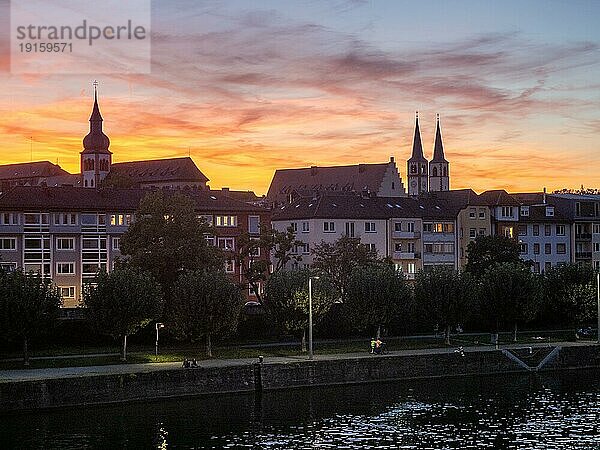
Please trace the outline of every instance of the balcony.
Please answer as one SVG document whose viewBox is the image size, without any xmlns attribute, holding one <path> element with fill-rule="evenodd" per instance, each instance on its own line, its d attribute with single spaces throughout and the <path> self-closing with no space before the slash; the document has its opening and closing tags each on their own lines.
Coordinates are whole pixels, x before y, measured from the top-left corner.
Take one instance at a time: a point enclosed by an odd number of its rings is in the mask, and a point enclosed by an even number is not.
<svg viewBox="0 0 600 450">
<path fill-rule="evenodd" d="M 592 234 L 590 233 L 576 233 L 575 238 L 579 240 L 589 240 L 592 238 Z"/>
<path fill-rule="evenodd" d="M 416 258 L 416 253 L 414 252 L 396 252 L 396 250 L 393 254 L 394 259 L 399 260 L 411 260 Z"/>
<path fill-rule="evenodd" d="M 581 252 L 576 252 L 575 255 L 576 259 L 591 259 L 592 257 L 592 252 L 590 251 L 585 251 Z"/>
<path fill-rule="evenodd" d="M 420 237 L 420 232 L 418 231 L 393 231 L 392 237 L 398 239 L 419 239 Z"/>
</svg>

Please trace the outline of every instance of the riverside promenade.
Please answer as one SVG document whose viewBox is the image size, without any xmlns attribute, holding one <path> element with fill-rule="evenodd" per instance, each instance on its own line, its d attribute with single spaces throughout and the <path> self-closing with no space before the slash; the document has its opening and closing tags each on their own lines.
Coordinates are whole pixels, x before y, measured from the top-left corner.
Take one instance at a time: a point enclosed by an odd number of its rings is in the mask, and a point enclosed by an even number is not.
<svg viewBox="0 0 600 450">
<path fill-rule="evenodd" d="M 491 346 L 482 346 L 392 351 L 383 355 L 374 355 L 367 352 L 317 355 L 310 361 L 307 356 L 266 357 L 260 362 L 258 358 L 234 359 L 215 359 L 199 361 L 197 368 L 183 368 L 180 362 L 132 364 L 0 371 L 0 411 L 29 410 L 96 404 L 104 404 L 201 395 L 216 395 L 226 393 L 245 393 L 304 387 L 415 379 L 475 376 L 515 373 L 531 373 L 561 370 L 600 369 L 600 346 L 592 342 L 558 342 L 546 343 L 503 345 L 498 350 Z"/>
</svg>

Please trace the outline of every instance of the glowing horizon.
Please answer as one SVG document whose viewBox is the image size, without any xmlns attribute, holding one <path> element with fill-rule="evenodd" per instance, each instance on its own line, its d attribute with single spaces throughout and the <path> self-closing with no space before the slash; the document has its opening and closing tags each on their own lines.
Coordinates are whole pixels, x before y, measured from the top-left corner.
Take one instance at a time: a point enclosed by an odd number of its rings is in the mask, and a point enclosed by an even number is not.
<svg viewBox="0 0 600 450">
<path fill-rule="evenodd" d="M 155 2 L 153 11 L 152 74 L 99 76 L 99 103 L 114 162 L 191 156 L 212 186 L 266 193 L 275 169 L 300 167 L 385 162 L 394 156 L 406 188 L 406 162 L 412 150 L 415 113 L 418 109 L 425 157 L 432 158 L 436 113 L 440 113 L 445 154 L 450 163 L 451 188 L 498 189 L 517 192 L 600 186 L 600 83 L 600 32 L 593 22 L 600 16 L 600 4 L 587 1 L 572 9 L 567 2 L 536 3 L 505 2 L 501 5 L 484 5 L 471 1 L 418 5 L 387 1 L 334 0 L 326 3 L 307 1 L 284 4 L 266 0 L 256 7 L 242 1 L 200 2 Z M 13 75 L 0 70 L 0 164 L 48 160 L 73 173 L 79 173 L 79 157 L 92 106 L 92 79 L 88 76 L 38 76 Z"/>
</svg>

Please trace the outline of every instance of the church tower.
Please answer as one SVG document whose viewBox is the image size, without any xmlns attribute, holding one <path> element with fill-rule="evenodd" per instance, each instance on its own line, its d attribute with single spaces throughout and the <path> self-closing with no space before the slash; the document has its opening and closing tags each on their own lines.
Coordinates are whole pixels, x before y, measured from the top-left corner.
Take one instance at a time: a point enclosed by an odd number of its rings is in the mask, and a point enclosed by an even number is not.
<svg viewBox="0 0 600 450">
<path fill-rule="evenodd" d="M 411 158 L 407 162 L 408 192 L 410 196 L 418 196 L 419 194 L 428 192 L 428 162 L 424 156 L 423 151 L 420 133 L 419 124 L 418 111 L 416 115 L 415 129 L 412 154 Z"/>
<path fill-rule="evenodd" d="M 434 145 L 433 158 L 429 163 L 429 187 L 430 191 L 445 191 L 449 190 L 449 162 L 445 159 L 440 126 L 439 113 L 437 116 L 436 133 Z"/>
<path fill-rule="evenodd" d="M 102 131 L 102 125 L 103 119 L 100 113 L 98 104 L 97 87 L 97 82 L 94 82 L 94 103 L 92 113 L 89 120 L 90 124 L 90 130 L 83 140 L 83 145 L 84 149 L 81 153 L 80 166 L 82 177 L 82 186 L 89 188 L 96 188 L 109 172 L 111 163 L 112 154 L 109 150 L 110 140 Z"/>
</svg>

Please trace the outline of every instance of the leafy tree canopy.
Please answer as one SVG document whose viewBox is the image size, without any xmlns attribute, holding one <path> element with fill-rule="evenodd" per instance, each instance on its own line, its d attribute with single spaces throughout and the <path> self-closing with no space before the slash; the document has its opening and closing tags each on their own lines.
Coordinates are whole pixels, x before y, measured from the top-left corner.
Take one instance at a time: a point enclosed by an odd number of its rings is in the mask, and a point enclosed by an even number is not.
<svg viewBox="0 0 600 450">
<path fill-rule="evenodd" d="M 344 304 L 344 308 L 354 327 L 359 330 L 370 330 L 375 331 L 379 326 L 387 327 L 392 321 L 396 320 L 409 311 L 411 295 L 410 291 L 403 275 L 395 269 L 392 264 L 373 264 L 354 268 L 348 285 L 348 290 Z"/>
<path fill-rule="evenodd" d="M 219 248 L 207 245 L 205 236 L 210 233 L 210 227 L 196 217 L 193 200 L 179 193 L 171 194 L 158 191 L 148 194 L 142 201 L 135 215 L 135 219 L 121 239 L 121 251 L 130 264 L 152 273 L 165 289 L 166 293 L 181 271 L 217 267 L 222 267 L 224 260 Z"/>
<path fill-rule="evenodd" d="M 27 274 L 19 270 L 9 273 L 0 270 L 0 324 L 3 334 L 10 340 L 20 340 L 23 345 L 24 364 L 29 365 L 28 343 L 31 338 L 44 332 L 52 325 L 58 314 L 62 300 L 56 288 L 52 286 L 50 280 L 43 278 L 38 274 Z"/>
<path fill-rule="evenodd" d="M 208 356 L 212 356 L 211 338 L 215 336 L 224 337 L 235 331 L 244 299 L 243 295 L 239 289 L 222 270 L 210 269 L 183 272 L 173 286 L 171 303 L 167 319 L 169 328 L 179 339 L 188 339 L 194 341 L 202 338 L 206 338 L 206 347 Z"/>
<path fill-rule="evenodd" d="M 109 273 L 103 271 L 98 273 L 94 285 L 89 285 L 85 287 L 83 299 L 91 321 L 100 333 L 123 339 L 122 360 L 126 359 L 126 338 L 159 317 L 162 311 L 163 303 L 163 293 L 160 285 L 156 282 L 151 274 L 133 266 L 127 265 L 119 265 Z"/>
<path fill-rule="evenodd" d="M 478 236 L 475 240 L 470 242 L 467 248 L 468 261 L 465 270 L 475 276 L 482 277 L 486 270 L 495 264 L 506 263 L 519 263 L 524 264 L 520 258 L 518 242 L 513 239 L 499 235 L 491 235 L 489 236 Z"/>
</svg>

